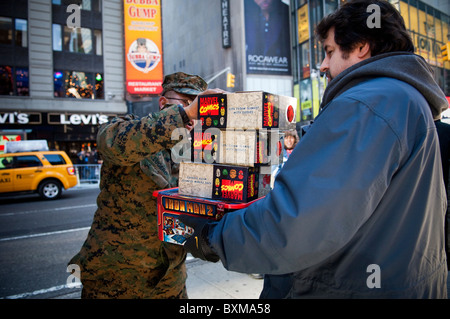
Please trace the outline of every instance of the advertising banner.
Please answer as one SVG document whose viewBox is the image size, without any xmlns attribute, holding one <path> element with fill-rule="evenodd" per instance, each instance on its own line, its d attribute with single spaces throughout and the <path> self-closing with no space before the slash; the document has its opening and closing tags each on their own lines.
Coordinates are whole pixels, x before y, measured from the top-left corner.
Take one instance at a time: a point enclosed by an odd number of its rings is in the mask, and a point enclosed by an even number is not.
<svg viewBox="0 0 450 319">
<path fill-rule="evenodd" d="M 246 66 L 247 65 L 247 74 L 287 75 L 291 75 L 290 33 L 289 20 L 289 5 L 281 0 L 258 1 L 250 0 L 244 0 L 245 12 Z"/>
<path fill-rule="evenodd" d="M 162 92 L 163 73 L 161 15 L 161 5 L 160 0 L 124 0 L 124 23 L 125 45 L 126 79 L 126 86 L 128 94 L 158 94 Z"/>
<path fill-rule="evenodd" d="M 309 23 L 308 8 L 308 4 L 303 5 L 297 12 L 298 28 L 298 43 L 302 43 L 308 40 L 309 38 Z"/>
</svg>

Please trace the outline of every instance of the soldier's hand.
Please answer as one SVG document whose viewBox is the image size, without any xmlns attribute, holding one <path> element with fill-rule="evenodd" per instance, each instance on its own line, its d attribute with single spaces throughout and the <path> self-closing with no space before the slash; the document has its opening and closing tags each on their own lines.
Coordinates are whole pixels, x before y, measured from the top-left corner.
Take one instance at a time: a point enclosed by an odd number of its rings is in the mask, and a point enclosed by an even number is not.
<svg viewBox="0 0 450 319">
<path fill-rule="evenodd" d="M 208 237 L 209 230 L 211 226 L 214 222 L 203 218 L 199 218 L 183 215 L 178 217 L 181 222 L 188 226 L 192 227 L 194 231 L 193 235 L 188 238 L 187 239 L 184 245 L 185 250 L 193 256 L 200 259 L 212 262 L 216 262 L 220 260 L 219 256 L 215 253 L 213 249 L 210 247 Z"/>
<path fill-rule="evenodd" d="M 221 89 L 215 88 L 217 89 L 208 89 L 198 95 L 191 104 L 184 109 L 186 113 L 190 120 L 194 120 L 198 119 L 198 96 L 202 95 L 215 94 L 224 94 L 229 93 Z"/>
</svg>

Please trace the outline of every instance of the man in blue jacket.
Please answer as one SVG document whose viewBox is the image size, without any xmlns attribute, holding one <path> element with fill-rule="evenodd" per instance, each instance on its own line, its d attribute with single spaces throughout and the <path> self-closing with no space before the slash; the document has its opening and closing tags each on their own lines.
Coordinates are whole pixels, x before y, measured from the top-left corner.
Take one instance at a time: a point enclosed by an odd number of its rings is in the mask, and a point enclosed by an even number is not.
<svg viewBox="0 0 450 319">
<path fill-rule="evenodd" d="M 218 222 L 202 223 L 195 220 L 188 221 L 196 230 L 184 247 L 195 256 L 212 261 L 221 260 L 225 268 L 232 271 L 267 274 L 261 297 L 274 298 L 447 298 L 446 284 L 447 272 L 444 245 L 444 217 L 446 206 L 438 139 L 433 119 L 438 119 L 447 102 L 444 95 L 434 80 L 428 64 L 419 56 L 413 54 L 414 48 L 401 16 L 388 2 L 380 0 L 359 0 L 349 2 L 321 21 L 316 30 L 327 54 L 320 68 L 331 80 L 324 94 L 321 112 L 277 176 L 274 189 L 263 199 L 242 210 L 227 214 Z M 372 3 L 380 9 L 380 27 L 369 24 L 373 10 L 367 10 Z"/>
</svg>

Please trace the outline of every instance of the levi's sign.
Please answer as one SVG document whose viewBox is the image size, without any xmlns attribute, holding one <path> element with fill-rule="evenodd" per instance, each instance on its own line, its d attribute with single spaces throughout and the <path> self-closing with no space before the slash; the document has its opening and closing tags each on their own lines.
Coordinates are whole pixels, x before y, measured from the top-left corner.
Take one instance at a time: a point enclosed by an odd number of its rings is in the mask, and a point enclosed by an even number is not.
<svg viewBox="0 0 450 319">
<path fill-rule="evenodd" d="M 102 114 L 48 114 L 48 124 L 75 125 L 97 125 L 102 124 L 108 122 L 108 115 Z"/>
</svg>

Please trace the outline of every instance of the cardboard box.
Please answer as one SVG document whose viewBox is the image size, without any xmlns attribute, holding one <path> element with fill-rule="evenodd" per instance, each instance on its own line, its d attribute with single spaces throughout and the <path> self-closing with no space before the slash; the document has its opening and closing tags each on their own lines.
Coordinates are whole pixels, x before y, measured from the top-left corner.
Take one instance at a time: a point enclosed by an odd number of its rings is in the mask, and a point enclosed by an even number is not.
<svg viewBox="0 0 450 319">
<path fill-rule="evenodd" d="M 204 131 L 195 128 L 192 132 L 192 154 L 191 161 L 197 163 L 241 165 L 253 167 L 263 165 L 277 165 L 282 163 L 282 152 L 284 133 L 276 129 L 268 130 L 236 130 L 232 129 L 222 130 L 215 128 L 210 128 Z"/>
<path fill-rule="evenodd" d="M 260 91 L 250 91 L 225 94 L 204 95 L 200 96 L 198 101 L 199 115 L 203 130 L 212 127 L 220 128 L 249 129 L 265 129 L 275 128 L 283 130 L 295 129 L 297 102 L 296 98 L 278 95 Z"/>
<path fill-rule="evenodd" d="M 251 167 L 231 165 L 196 163 L 184 163 L 180 163 L 179 176 L 179 194 L 182 195 L 236 202 L 248 202 L 258 198 L 259 178 L 260 167 Z"/>
<path fill-rule="evenodd" d="M 203 132 L 200 125 L 195 127 L 191 132 L 191 161 L 198 163 L 219 163 L 221 145 L 222 141 L 222 132 L 216 128 L 210 128 Z"/>
<path fill-rule="evenodd" d="M 210 200 L 199 198 L 183 196 L 178 193 L 178 188 L 173 188 L 164 190 L 156 191 L 152 194 L 157 198 L 157 203 L 158 209 L 157 213 L 158 223 L 158 238 L 162 241 L 180 245 L 184 244 L 187 238 L 193 234 L 193 229 L 182 223 L 179 219 L 180 214 L 213 220 L 218 220 L 222 218 L 224 214 L 246 207 L 252 203 L 231 203 L 214 200 Z"/>
</svg>

